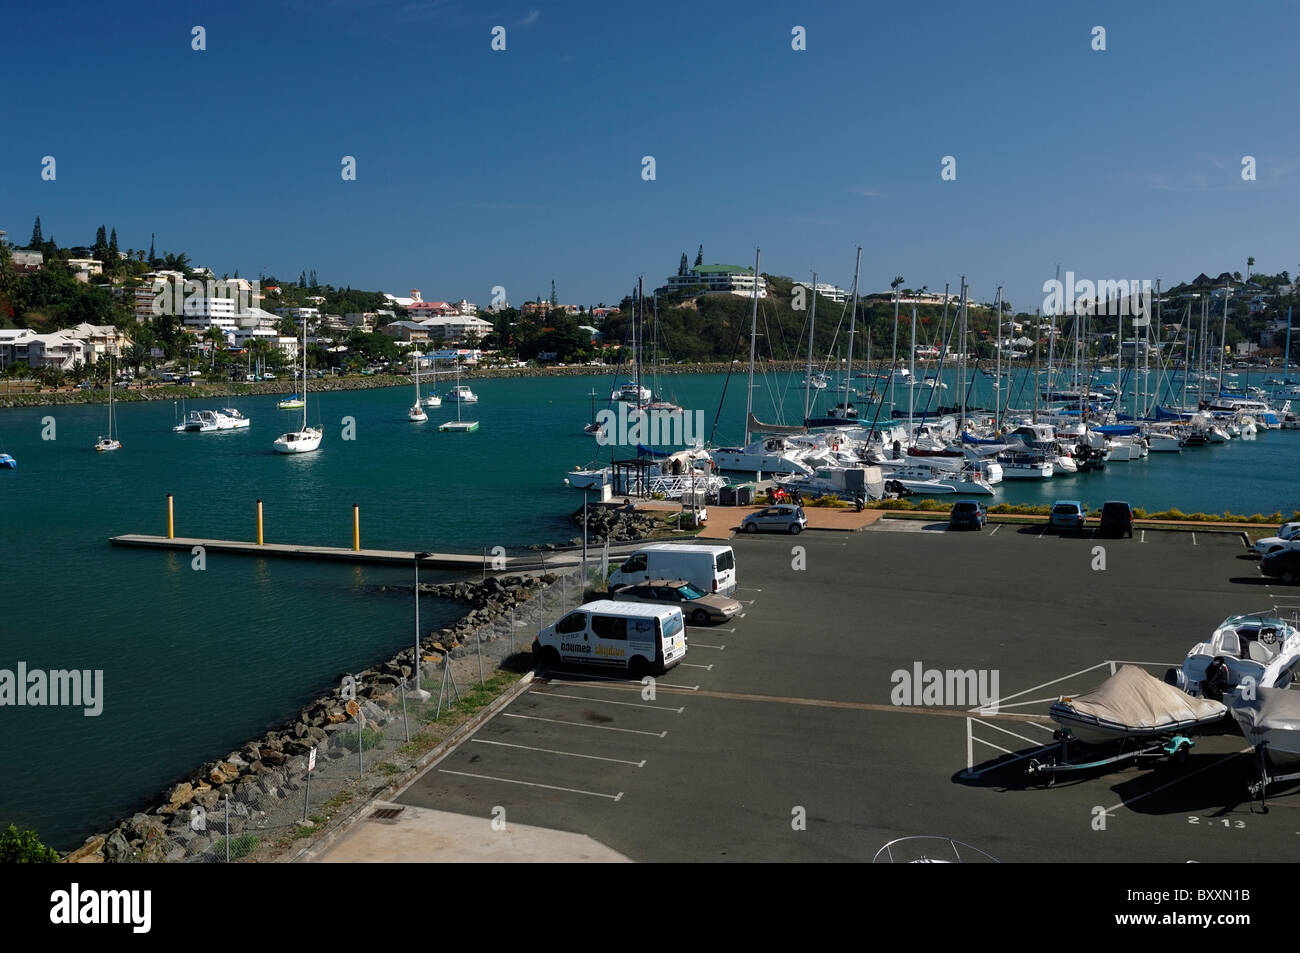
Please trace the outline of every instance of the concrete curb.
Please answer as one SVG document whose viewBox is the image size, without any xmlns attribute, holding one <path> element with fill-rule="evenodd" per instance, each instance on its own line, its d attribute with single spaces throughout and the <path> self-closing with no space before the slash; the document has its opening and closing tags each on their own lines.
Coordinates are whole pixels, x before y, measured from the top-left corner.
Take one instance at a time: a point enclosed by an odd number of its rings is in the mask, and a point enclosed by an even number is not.
<svg viewBox="0 0 1300 953">
<path fill-rule="evenodd" d="M 395 799 L 429 769 L 449 755 L 484 724 L 526 691 L 537 673 L 531 670 L 509 689 L 461 726 L 397 778 L 356 806 L 344 816 L 338 819 L 329 830 L 312 841 L 310 845 L 300 848 L 291 848 L 270 862 L 274 863 L 301 863 L 309 862 L 336 841 L 367 813 L 376 803 Z"/>
</svg>

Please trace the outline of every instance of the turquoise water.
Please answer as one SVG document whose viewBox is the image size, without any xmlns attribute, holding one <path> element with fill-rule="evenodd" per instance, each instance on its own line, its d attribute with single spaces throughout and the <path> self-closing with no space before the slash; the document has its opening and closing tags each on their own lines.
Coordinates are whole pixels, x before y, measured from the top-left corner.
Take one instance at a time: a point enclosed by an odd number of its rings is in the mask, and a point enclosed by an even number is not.
<svg viewBox="0 0 1300 953">
<path fill-rule="evenodd" d="M 0 822 L 34 826 L 47 841 L 63 849 L 152 799 L 175 777 L 280 723 L 345 671 L 369 664 L 407 645 L 412 635 L 410 595 L 374 593 L 375 584 L 409 584 L 408 572 L 210 555 L 202 573 L 183 554 L 115 549 L 106 544 L 112 534 L 165 532 L 165 494 L 174 493 L 178 535 L 252 539 L 256 498 L 264 500 L 266 541 L 350 545 L 352 503 L 360 504 L 363 546 L 474 552 L 486 547 L 568 539 L 576 531 L 565 519 L 583 497 L 562 483 L 566 470 L 592 461 L 599 448 L 582 430 L 590 415 L 589 390 L 608 396 L 612 379 L 605 376 L 473 381 L 482 401 L 461 411 L 482 424 L 477 434 L 443 434 L 435 426 L 457 414 L 453 404 L 430 410 L 426 425 L 407 422 L 411 388 L 312 394 L 309 417 L 326 428 L 320 452 L 290 458 L 271 451 L 272 439 L 301 418 L 275 409 L 275 397 L 203 400 L 190 407 L 236 406 L 254 421 L 247 431 L 213 434 L 174 434 L 171 402 L 118 404 L 119 453 L 97 454 L 91 448 L 107 422 L 103 405 L 0 411 L 0 449 L 16 456 L 20 469 L 0 473 L 0 667 L 104 669 L 104 714 L 89 719 L 78 709 L 2 708 L 0 760 L 8 769 L 0 793 Z M 1299 509 L 1300 431 L 1271 431 L 1255 440 L 1164 455 L 1043 483 L 1002 484 L 996 499 L 1016 502 L 1078 497 L 1091 505 L 1119 497 L 1148 508 L 1248 512 Z M 662 394 L 703 416 L 705 432 L 712 430 L 725 375 L 663 376 Z M 754 412 L 762 420 L 795 422 L 802 412 L 803 391 L 791 386 L 801 375 L 759 375 Z M 738 371 L 730 382 L 715 442 L 738 442 L 744 417 L 746 377 Z M 424 600 L 421 619 L 431 630 L 462 611 Z M 342 439 L 343 417 L 355 418 L 355 440 Z M 45 417 L 54 418 L 57 439 L 41 440 Z M 954 381 L 942 400 L 957 403 Z M 825 391 L 816 406 L 834 403 Z"/>
</svg>

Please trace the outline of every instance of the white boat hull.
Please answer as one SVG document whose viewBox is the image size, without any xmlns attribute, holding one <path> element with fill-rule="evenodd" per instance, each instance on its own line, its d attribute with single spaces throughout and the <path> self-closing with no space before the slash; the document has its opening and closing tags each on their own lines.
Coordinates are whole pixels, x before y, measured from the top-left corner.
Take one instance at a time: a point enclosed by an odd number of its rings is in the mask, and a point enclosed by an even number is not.
<svg viewBox="0 0 1300 953">
<path fill-rule="evenodd" d="M 323 435 L 321 428 L 308 428 L 307 430 L 283 434 L 273 442 L 273 448 L 278 452 L 284 454 L 297 454 L 315 451 L 319 448 Z"/>
</svg>

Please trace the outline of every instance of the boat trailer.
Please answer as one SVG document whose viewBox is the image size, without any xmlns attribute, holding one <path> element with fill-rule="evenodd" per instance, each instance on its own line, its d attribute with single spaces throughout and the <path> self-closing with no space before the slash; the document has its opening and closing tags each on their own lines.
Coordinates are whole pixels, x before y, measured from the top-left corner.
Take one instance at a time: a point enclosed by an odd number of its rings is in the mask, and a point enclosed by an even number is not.
<svg viewBox="0 0 1300 953">
<path fill-rule="evenodd" d="M 1057 744 L 1048 746 L 1040 751 L 1041 758 L 1037 756 L 1030 759 L 1026 769 L 1026 776 L 1033 778 L 1044 775 L 1047 787 L 1053 787 L 1058 773 L 1090 770 L 1129 761 L 1150 758 L 1168 758 L 1173 765 L 1181 766 L 1186 760 L 1195 741 L 1189 737 L 1181 734 L 1174 734 L 1140 748 L 1136 748 L 1103 758 L 1080 762 L 1070 760 L 1070 744 L 1094 747 L 1076 740 L 1069 730 L 1062 728 L 1052 733 Z"/>
</svg>

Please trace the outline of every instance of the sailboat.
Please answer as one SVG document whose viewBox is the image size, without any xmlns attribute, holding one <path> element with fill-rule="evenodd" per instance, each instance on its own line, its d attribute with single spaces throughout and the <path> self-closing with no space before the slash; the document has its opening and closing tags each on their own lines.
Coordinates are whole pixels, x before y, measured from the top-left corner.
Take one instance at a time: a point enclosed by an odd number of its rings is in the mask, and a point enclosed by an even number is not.
<svg viewBox="0 0 1300 953">
<path fill-rule="evenodd" d="M 109 388 L 108 437 L 100 436 L 93 448 L 98 452 L 106 452 L 121 449 L 121 443 L 114 436 L 113 399 L 113 388 L 115 376 L 112 360 L 112 355 L 110 355 Z"/>
<path fill-rule="evenodd" d="M 591 422 L 584 426 L 584 432 L 589 435 L 594 436 L 599 438 L 604 433 L 603 428 L 596 420 L 596 414 L 594 404 L 597 394 L 593 387 L 589 394 L 591 401 Z"/>
<path fill-rule="evenodd" d="M 303 361 L 302 372 L 303 388 L 302 407 L 303 411 L 302 426 L 299 431 L 283 433 L 273 443 L 274 448 L 278 453 L 293 454 L 311 452 L 319 448 L 323 435 L 323 430 L 319 427 L 308 427 L 307 422 L 306 394 L 307 386 L 306 361 L 307 357 L 306 336 L 307 328 L 305 318 L 303 324 Z"/>
<path fill-rule="evenodd" d="M 479 421 L 465 421 L 461 419 L 461 404 L 467 401 L 462 397 L 457 397 L 455 401 L 457 408 L 457 421 L 448 421 L 440 425 L 438 429 L 443 432 L 473 432 L 479 429 Z M 449 394 L 454 395 L 458 394 L 462 389 L 459 383 L 460 365 L 458 361 L 456 366 L 457 384 Z M 477 396 L 472 399 L 477 401 Z M 468 388 L 463 389 L 468 392 Z"/>
<path fill-rule="evenodd" d="M 436 408 L 441 407 L 443 402 L 441 396 L 432 391 L 424 397 L 423 401 L 424 407 Z M 436 365 L 436 357 L 435 355 L 433 366 L 435 381 L 437 376 Z"/>
<path fill-rule="evenodd" d="M 421 399 L 419 383 L 419 365 L 422 355 L 417 352 L 412 352 L 412 356 L 415 366 L 415 401 L 408 411 L 408 419 L 413 422 L 427 422 L 428 417 L 423 408 Z"/>
</svg>

